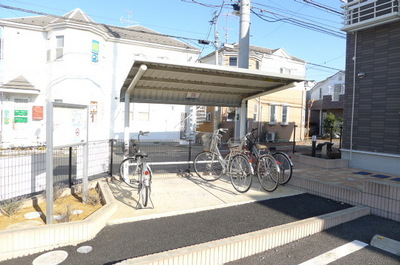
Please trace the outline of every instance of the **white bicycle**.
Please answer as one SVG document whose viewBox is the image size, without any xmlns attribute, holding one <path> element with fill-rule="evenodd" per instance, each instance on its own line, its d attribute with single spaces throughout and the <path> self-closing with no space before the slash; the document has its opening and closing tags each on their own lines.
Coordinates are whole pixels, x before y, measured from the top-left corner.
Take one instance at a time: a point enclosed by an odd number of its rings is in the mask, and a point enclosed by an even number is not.
<svg viewBox="0 0 400 265">
<path fill-rule="evenodd" d="M 140 150 L 140 136 L 143 136 L 149 133 L 140 131 L 138 135 L 138 141 L 135 149 L 136 151 L 133 155 L 128 157 L 121 162 L 119 170 L 122 180 L 129 186 L 138 189 L 139 198 L 138 205 L 141 203 L 143 207 L 147 207 L 150 197 L 151 190 L 152 172 L 150 167 L 146 162 L 148 155 Z"/>
</svg>

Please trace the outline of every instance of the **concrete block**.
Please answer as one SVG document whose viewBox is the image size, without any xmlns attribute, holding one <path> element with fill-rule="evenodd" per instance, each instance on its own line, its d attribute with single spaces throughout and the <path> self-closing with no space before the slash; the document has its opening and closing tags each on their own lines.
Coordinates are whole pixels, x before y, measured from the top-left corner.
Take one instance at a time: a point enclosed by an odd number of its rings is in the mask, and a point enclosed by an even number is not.
<svg viewBox="0 0 400 265">
<path fill-rule="evenodd" d="M 396 255 L 400 256 L 400 242 L 380 235 L 375 235 L 371 241 L 370 245 L 380 249 Z"/>
</svg>

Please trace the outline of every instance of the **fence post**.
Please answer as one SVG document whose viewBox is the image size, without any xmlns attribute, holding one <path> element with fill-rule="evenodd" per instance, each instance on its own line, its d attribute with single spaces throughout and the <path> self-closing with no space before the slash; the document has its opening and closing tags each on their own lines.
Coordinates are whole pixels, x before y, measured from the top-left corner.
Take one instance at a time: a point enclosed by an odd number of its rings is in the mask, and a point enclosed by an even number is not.
<svg viewBox="0 0 400 265">
<path fill-rule="evenodd" d="M 297 125 L 294 125 L 294 129 L 293 140 L 293 155 L 296 151 L 295 150 L 296 143 L 296 139 L 295 141 L 296 137 L 296 131 Z"/>
<path fill-rule="evenodd" d="M 313 135 L 312 138 L 312 149 L 311 156 L 314 157 L 315 157 L 316 151 L 316 143 L 317 139 L 316 135 Z"/>
<path fill-rule="evenodd" d="M 191 157 L 192 143 L 192 139 L 189 139 L 189 149 L 188 160 L 189 164 L 188 162 L 188 167 L 187 172 L 190 173 L 190 165 Z"/>
<path fill-rule="evenodd" d="M 113 168 L 113 157 L 114 143 L 114 139 L 110 139 L 110 161 L 109 172 L 109 176 L 112 176 Z"/>
<path fill-rule="evenodd" d="M 68 175 L 69 179 L 69 188 L 72 188 L 72 147 L 69 147 L 69 166 L 68 164 L 69 171 Z"/>
</svg>

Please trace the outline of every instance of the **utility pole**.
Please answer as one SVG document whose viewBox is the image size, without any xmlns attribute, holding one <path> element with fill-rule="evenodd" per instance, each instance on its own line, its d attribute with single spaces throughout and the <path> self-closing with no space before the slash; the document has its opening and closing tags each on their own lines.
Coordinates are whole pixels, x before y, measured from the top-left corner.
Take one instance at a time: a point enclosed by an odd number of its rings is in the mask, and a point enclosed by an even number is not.
<svg viewBox="0 0 400 265">
<path fill-rule="evenodd" d="M 250 0 L 240 0 L 240 25 L 239 46 L 238 67 L 248 69 L 249 67 L 249 49 L 250 27 Z M 238 133 L 240 138 L 244 136 L 246 132 L 247 108 L 247 101 L 242 100 L 240 111 L 239 126 L 235 126 L 235 132 L 236 138 Z"/>
<path fill-rule="evenodd" d="M 238 67 L 241 68 L 246 68 L 246 70 L 249 66 L 249 48 L 250 26 L 250 0 L 241 0 L 240 9 L 240 25 L 239 46 L 239 50 Z"/>
<path fill-rule="evenodd" d="M 219 65 L 219 56 L 218 52 L 219 46 L 219 35 L 217 27 L 217 23 L 218 19 L 217 11 L 215 11 L 212 23 L 214 24 L 214 34 L 215 42 L 214 40 L 215 54 L 215 65 Z"/>
</svg>

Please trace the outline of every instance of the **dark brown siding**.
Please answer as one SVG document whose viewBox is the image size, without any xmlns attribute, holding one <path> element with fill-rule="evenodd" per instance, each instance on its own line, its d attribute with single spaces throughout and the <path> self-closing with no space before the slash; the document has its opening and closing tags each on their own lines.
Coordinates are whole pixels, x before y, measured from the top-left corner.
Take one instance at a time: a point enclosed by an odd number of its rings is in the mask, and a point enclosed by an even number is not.
<svg viewBox="0 0 400 265">
<path fill-rule="evenodd" d="M 400 22 L 396 22 L 357 32 L 357 33 L 347 33 L 346 80 L 346 87 L 344 109 L 344 117 L 343 148 L 350 149 L 350 136 L 353 94 L 353 79 L 355 39 L 357 35 L 356 60 L 355 95 L 353 132 L 353 149 L 357 150 L 395 154 L 400 154 Z M 366 77 L 359 79 L 356 74 L 360 72 L 364 72 Z"/>
</svg>

